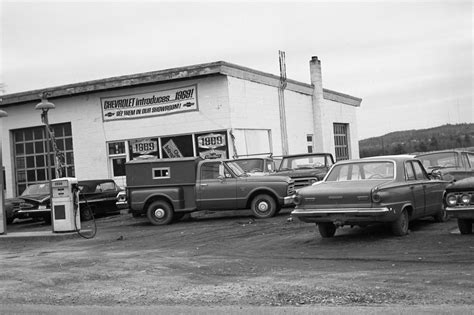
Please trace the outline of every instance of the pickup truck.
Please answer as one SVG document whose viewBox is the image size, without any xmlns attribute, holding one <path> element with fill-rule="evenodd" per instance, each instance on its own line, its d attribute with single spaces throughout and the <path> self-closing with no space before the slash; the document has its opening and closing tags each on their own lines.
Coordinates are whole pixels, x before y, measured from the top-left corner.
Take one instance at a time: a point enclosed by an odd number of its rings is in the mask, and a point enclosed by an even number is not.
<svg viewBox="0 0 474 315">
<path fill-rule="evenodd" d="M 291 177 L 295 182 L 295 189 L 297 189 L 311 185 L 316 182 L 321 181 L 335 162 L 331 153 L 308 153 L 307 154 L 285 155 L 281 157 L 279 169 L 271 175 L 282 175 Z"/>
<path fill-rule="evenodd" d="M 286 176 L 249 176 L 233 160 L 203 160 L 199 158 L 181 158 L 177 159 L 135 160 L 126 163 L 126 199 L 129 210 L 134 216 L 146 215 L 151 223 L 155 225 L 162 225 L 169 224 L 174 220 L 178 220 L 187 213 L 203 210 L 229 210 L 250 209 L 256 218 L 266 218 L 274 216 L 284 205 L 292 205 L 292 196 L 295 192 L 293 180 Z"/>
</svg>

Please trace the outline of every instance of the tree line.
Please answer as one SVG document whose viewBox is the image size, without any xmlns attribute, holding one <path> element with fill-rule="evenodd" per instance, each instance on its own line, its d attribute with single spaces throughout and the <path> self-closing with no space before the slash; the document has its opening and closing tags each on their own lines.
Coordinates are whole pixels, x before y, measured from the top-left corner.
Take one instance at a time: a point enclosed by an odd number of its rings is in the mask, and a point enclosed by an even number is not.
<svg viewBox="0 0 474 315">
<path fill-rule="evenodd" d="M 387 134 L 382 136 L 361 140 L 359 142 L 360 158 L 364 157 L 386 155 L 408 154 L 442 150 L 449 149 L 467 149 L 473 150 L 474 142 L 474 124 L 457 124 L 453 125 L 449 124 L 433 128 L 417 130 L 400 131 Z"/>
</svg>

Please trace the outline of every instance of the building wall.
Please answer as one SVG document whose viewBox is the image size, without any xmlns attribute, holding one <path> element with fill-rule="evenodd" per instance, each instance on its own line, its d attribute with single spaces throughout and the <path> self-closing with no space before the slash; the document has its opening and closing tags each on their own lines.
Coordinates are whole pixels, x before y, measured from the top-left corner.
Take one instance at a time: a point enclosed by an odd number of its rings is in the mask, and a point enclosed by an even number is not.
<svg viewBox="0 0 474 315">
<path fill-rule="evenodd" d="M 232 128 L 243 129 L 267 129 L 271 130 L 273 155 L 282 155 L 281 129 L 277 87 L 266 85 L 231 77 L 229 77 L 229 102 L 231 105 L 231 120 Z M 285 90 L 285 107 L 288 138 L 288 145 L 290 154 L 302 153 L 306 153 L 306 134 L 313 134 L 313 127 L 312 120 L 307 118 L 312 116 L 311 96 L 293 91 L 289 90 Z M 236 139 L 236 142 L 243 141 L 242 139 Z M 263 149 L 260 153 L 267 152 Z M 241 152 L 236 152 L 241 155 Z"/>
<path fill-rule="evenodd" d="M 349 157 L 353 159 L 359 158 L 359 151 L 357 127 L 357 107 L 352 106 L 325 99 L 323 102 L 321 110 L 322 120 L 322 126 L 323 138 L 328 140 L 325 141 L 327 152 L 332 153 L 335 157 L 334 129 L 332 124 L 337 123 L 348 124 Z M 318 145 L 316 144 L 315 150 L 318 151 Z"/>
</svg>

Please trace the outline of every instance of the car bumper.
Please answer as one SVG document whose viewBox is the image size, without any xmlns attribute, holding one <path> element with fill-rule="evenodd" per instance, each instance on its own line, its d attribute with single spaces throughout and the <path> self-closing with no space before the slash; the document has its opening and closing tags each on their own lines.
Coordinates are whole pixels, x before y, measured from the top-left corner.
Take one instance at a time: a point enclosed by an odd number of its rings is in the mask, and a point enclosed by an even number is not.
<svg viewBox="0 0 474 315">
<path fill-rule="evenodd" d="M 116 201 L 116 207 L 121 210 L 122 209 L 127 209 L 129 207 L 127 201 L 123 201 L 123 202 L 118 201 L 117 203 Z"/>
<path fill-rule="evenodd" d="M 36 209 L 34 210 L 18 210 L 14 212 L 14 217 L 17 218 L 21 219 L 24 218 L 36 218 L 40 217 L 49 216 L 51 215 L 51 210 L 49 209 Z"/>
<path fill-rule="evenodd" d="M 352 208 L 330 209 L 296 209 L 291 212 L 291 215 L 304 222 L 314 223 L 323 222 L 331 222 L 342 225 L 342 224 L 380 222 L 390 222 L 396 219 L 396 214 L 394 210 L 386 207 L 382 207 L 378 208 Z"/>
<path fill-rule="evenodd" d="M 463 207 L 446 207 L 446 211 L 450 217 L 456 218 L 467 219 L 474 219 L 474 206 L 467 206 Z"/>
<path fill-rule="evenodd" d="M 290 206 L 294 205 L 294 195 L 285 197 L 284 198 L 283 202 L 284 206 Z"/>
</svg>

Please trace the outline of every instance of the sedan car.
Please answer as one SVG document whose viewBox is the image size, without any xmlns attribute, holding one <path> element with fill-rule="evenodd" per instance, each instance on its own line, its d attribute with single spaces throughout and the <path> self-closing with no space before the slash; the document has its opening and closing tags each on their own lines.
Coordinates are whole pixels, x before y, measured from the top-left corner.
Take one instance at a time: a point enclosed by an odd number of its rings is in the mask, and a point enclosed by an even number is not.
<svg viewBox="0 0 474 315">
<path fill-rule="evenodd" d="M 79 195 L 79 199 L 81 215 L 81 220 L 86 221 L 92 219 L 93 215 L 119 211 L 116 205 L 117 197 L 118 193 L 123 190 L 112 179 L 100 179 L 96 180 L 83 180 L 78 182 L 78 186 L 80 191 Z M 13 215 L 12 219 L 17 218 L 23 219 L 26 218 L 33 218 L 42 219 L 47 223 L 51 223 L 51 211 L 49 183 L 39 183 L 28 186 L 22 194 L 17 198 L 12 198 L 6 202 L 13 204 Z"/>
<path fill-rule="evenodd" d="M 436 221 L 443 221 L 447 219 L 443 204 L 443 194 L 448 182 L 442 180 L 430 178 L 420 161 L 410 156 L 388 156 L 382 157 L 340 161 L 333 166 L 323 181 L 298 190 L 294 197 L 295 207 L 291 214 L 304 222 L 316 223 L 322 237 L 334 237 L 337 228 L 346 225 L 357 225 L 362 226 L 377 223 L 389 223 L 393 233 L 398 236 L 407 235 L 409 221 L 418 218 L 429 216 L 433 216 Z"/>
<path fill-rule="evenodd" d="M 432 173 L 437 172 L 439 177 L 446 180 L 454 181 L 474 176 L 474 152 L 458 150 L 445 150 L 439 151 L 425 153 L 414 156 L 421 161 L 427 171 Z"/>
<path fill-rule="evenodd" d="M 449 185 L 446 189 L 445 201 L 447 213 L 452 217 L 457 218 L 458 227 L 461 234 L 472 234 L 472 228 L 474 221 L 474 177 L 470 177 L 456 182 Z"/>
</svg>

